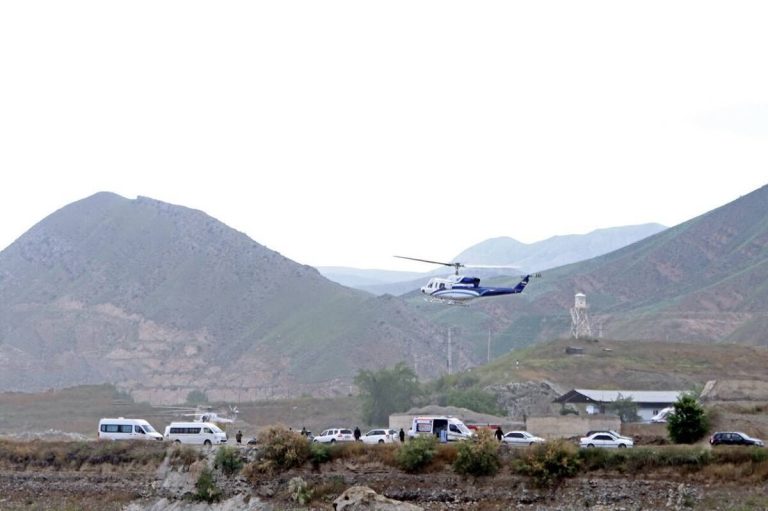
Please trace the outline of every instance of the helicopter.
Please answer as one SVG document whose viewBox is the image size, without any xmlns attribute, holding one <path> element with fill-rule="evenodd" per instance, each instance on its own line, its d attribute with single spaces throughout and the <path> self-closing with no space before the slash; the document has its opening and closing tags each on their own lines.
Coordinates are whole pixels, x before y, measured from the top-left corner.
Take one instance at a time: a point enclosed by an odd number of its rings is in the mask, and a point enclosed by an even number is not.
<svg viewBox="0 0 768 511">
<path fill-rule="evenodd" d="M 219 424 L 227 424 L 234 423 L 237 419 L 237 415 L 239 412 L 238 407 L 230 405 L 230 413 L 234 415 L 234 418 L 231 418 L 218 415 L 216 412 L 212 411 L 212 407 L 206 407 L 208 410 L 204 410 L 199 407 L 196 408 L 195 412 L 182 415 L 194 417 L 194 422 L 211 422 Z"/>
<path fill-rule="evenodd" d="M 438 277 L 431 278 L 428 283 L 420 288 L 421 292 L 426 295 L 425 300 L 453 305 L 466 305 L 470 301 L 478 298 L 498 296 L 521 293 L 525 289 L 531 277 L 541 277 L 540 273 L 525 275 L 514 288 L 496 287 L 480 287 L 480 278 L 460 275 L 459 268 L 518 268 L 513 266 L 470 265 L 459 262 L 448 263 L 403 256 L 393 256 L 399 258 L 453 267 L 455 275 L 444 278 Z"/>
</svg>

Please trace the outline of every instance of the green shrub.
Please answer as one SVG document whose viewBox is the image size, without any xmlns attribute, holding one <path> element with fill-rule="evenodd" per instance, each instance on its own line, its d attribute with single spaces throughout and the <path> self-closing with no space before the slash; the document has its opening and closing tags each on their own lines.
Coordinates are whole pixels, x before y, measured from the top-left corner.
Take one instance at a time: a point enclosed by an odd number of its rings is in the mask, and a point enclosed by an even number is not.
<svg viewBox="0 0 768 511">
<path fill-rule="evenodd" d="M 216 485 L 214 480 L 213 473 L 209 468 L 204 468 L 195 484 L 196 493 L 193 496 L 194 500 L 212 503 L 221 499 L 221 490 Z"/>
<path fill-rule="evenodd" d="M 244 465 L 238 449 L 234 447 L 226 446 L 221 446 L 218 450 L 214 462 L 214 467 L 221 470 L 226 475 L 232 475 L 240 471 Z"/>
<path fill-rule="evenodd" d="M 457 450 L 457 456 L 453 464 L 454 470 L 460 474 L 479 476 L 495 475 L 501 466 L 498 450 L 499 443 L 493 436 L 489 430 L 482 430 L 478 432 L 477 441 L 467 441 L 459 443 Z"/>
<path fill-rule="evenodd" d="M 396 461 L 399 467 L 403 470 L 410 473 L 416 472 L 428 465 L 435 455 L 437 448 L 437 441 L 436 437 L 430 435 L 417 437 L 405 443 L 397 452 L 395 456 Z"/>
<path fill-rule="evenodd" d="M 564 440 L 555 440 L 542 444 L 538 444 L 527 449 L 522 458 L 517 460 L 515 467 L 519 472 L 532 477 L 538 486 L 550 486 L 561 482 L 563 478 L 575 476 L 580 466 L 579 449 L 574 445 Z"/>
<path fill-rule="evenodd" d="M 317 467 L 321 464 L 328 462 L 331 458 L 331 454 L 330 449 L 327 445 L 320 443 L 312 443 L 310 447 L 310 458 L 313 466 Z"/>
<path fill-rule="evenodd" d="M 310 445 L 306 437 L 298 433 L 279 427 L 270 427 L 259 437 L 262 447 L 259 459 L 257 463 L 257 469 L 262 472 L 278 472 L 303 465 L 311 456 Z"/>
<path fill-rule="evenodd" d="M 685 394 L 680 396 L 678 400 L 674 405 L 674 412 L 670 414 L 667 420 L 667 427 L 669 435 L 673 442 L 689 444 L 693 443 L 701 439 L 706 433 L 709 427 L 709 420 L 703 408 L 692 395 Z"/>
</svg>

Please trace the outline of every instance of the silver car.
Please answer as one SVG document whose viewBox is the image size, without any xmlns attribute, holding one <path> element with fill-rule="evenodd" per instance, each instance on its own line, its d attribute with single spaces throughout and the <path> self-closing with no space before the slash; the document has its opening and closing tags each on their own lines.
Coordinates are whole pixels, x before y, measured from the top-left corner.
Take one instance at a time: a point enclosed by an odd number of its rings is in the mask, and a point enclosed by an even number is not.
<svg viewBox="0 0 768 511">
<path fill-rule="evenodd" d="M 531 446 L 540 443 L 545 443 L 545 439 L 534 435 L 526 431 L 511 431 L 502 436 L 502 441 L 506 444 L 513 446 Z"/>
</svg>

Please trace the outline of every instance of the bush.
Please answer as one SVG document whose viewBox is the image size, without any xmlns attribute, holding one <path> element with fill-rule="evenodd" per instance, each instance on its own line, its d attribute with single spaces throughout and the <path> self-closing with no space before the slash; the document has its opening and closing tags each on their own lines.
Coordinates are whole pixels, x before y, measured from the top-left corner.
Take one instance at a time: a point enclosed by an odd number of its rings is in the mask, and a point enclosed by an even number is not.
<svg viewBox="0 0 768 511">
<path fill-rule="evenodd" d="M 466 441 L 459 444 L 457 449 L 458 453 L 453 465 L 455 471 L 460 474 L 479 476 L 495 475 L 498 471 L 501 465 L 498 451 L 498 443 L 489 430 L 482 430 L 478 432 L 478 437 L 477 441 Z"/>
<path fill-rule="evenodd" d="M 243 466 L 243 462 L 240 456 L 238 448 L 227 446 L 221 446 L 217 451 L 214 463 L 214 467 L 221 470 L 226 475 L 232 475 L 240 471 Z"/>
<path fill-rule="evenodd" d="M 214 480 L 213 473 L 209 468 L 204 468 L 195 484 L 196 493 L 192 496 L 195 500 L 210 503 L 220 500 L 221 496 L 221 490 L 216 485 Z"/>
<path fill-rule="evenodd" d="M 667 427 L 670 438 L 676 443 L 680 443 L 691 444 L 701 439 L 706 433 L 709 427 L 709 420 L 703 408 L 698 402 L 694 396 L 685 394 L 681 396 L 674 405 L 674 412 L 668 417 Z"/>
<path fill-rule="evenodd" d="M 185 444 L 184 446 L 175 446 L 171 449 L 169 464 L 174 468 L 182 467 L 187 468 L 197 461 L 203 458 L 203 454 L 200 450 Z"/>
<path fill-rule="evenodd" d="M 308 485 L 302 477 L 294 477 L 289 482 L 289 492 L 292 500 L 301 505 L 305 505 L 311 501 L 313 497 L 313 490 Z"/>
<path fill-rule="evenodd" d="M 564 440 L 555 440 L 542 444 L 538 444 L 529 448 L 522 458 L 517 460 L 516 468 L 519 472 L 532 477 L 538 486 L 550 486 L 561 482 L 564 478 L 574 476 L 578 471 L 580 464 L 578 447 Z"/>
<path fill-rule="evenodd" d="M 310 458 L 312 463 L 314 467 L 318 467 L 321 464 L 328 462 L 331 458 L 331 454 L 330 449 L 327 445 L 319 443 L 312 443 L 310 447 Z"/>
<path fill-rule="evenodd" d="M 396 453 L 395 458 L 398 465 L 402 470 L 411 473 L 417 472 L 429 464 L 435 455 L 437 448 L 437 439 L 432 435 L 417 437 L 405 443 Z"/>
<path fill-rule="evenodd" d="M 309 458 L 311 453 L 309 443 L 306 437 L 298 433 L 279 427 L 269 427 L 260 438 L 262 446 L 260 457 L 257 463 L 257 470 L 264 472 L 278 472 L 303 465 Z"/>
</svg>

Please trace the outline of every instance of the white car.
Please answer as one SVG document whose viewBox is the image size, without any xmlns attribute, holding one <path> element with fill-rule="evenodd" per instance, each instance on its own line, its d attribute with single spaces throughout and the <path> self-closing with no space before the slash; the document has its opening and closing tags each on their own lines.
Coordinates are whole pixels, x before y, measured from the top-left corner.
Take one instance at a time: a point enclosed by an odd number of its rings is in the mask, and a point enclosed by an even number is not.
<svg viewBox="0 0 768 511">
<path fill-rule="evenodd" d="M 596 447 L 607 448 L 629 448 L 633 447 L 633 440 L 628 437 L 618 436 L 612 433 L 606 432 L 596 432 L 596 433 L 580 439 L 580 447 L 585 448 L 592 448 Z"/>
<path fill-rule="evenodd" d="M 394 430 L 380 429 L 373 429 L 364 434 L 361 438 L 362 442 L 368 444 L 379 444 L 390 443 L 394 442 L 397 435 L 394 435 L 390 432 Z"/>
<path fill-rule="evenodd" d="M 333 428 L 322 431 L 319 435 L 314 437 L 312 441 L 315 443 L 325 443 L 348 442 L 354 442 L 354 437 L 352 429 L 340 428 Z"/>
<path fill-rule="evenodd" d="M 544 438 L 538 437 L 526 431 L 511 431 L 502 436 L 502 441 L 507 444 L 514 446 L 531 446 L 535 444 L 542 443 L 546 441 Z"/>
</svg>

